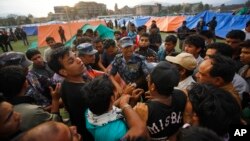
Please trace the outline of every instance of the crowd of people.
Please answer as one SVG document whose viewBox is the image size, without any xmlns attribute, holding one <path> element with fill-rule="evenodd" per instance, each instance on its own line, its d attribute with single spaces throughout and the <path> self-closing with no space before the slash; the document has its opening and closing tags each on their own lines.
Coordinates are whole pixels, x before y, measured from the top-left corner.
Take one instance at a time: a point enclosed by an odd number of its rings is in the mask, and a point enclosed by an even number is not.
<svg viewBox="0 0 250 141">
<path fill-rule="evenodd" d="M 9 29 L 9 32 L 6 31 L 6 29 L 4 29 L 1 31 L 0 32 L 0 46 L 2 50 L 2 52 L 14 51 L 13 50 L 13 48 L 11 44 L 11 41 L 15 41 L 16 42 L 18 40 L 22 40 L 24 45 L 27 46 L 29 46 L 29 42 L 27 37 L 27 33 L 22 29 L 24 28 L 21 28 L 17 27 L 14 32 L 12 28 Z"/>
<path fill-rule="evenodd" d="M 61 42 L 56 42 L 53 37 L 47 37 L 46 42 L 48 46 L 43 55 L 38 49 L 29 49 L 25 53 L 13 52 L 0 54 L 0 140 L 27 141 L 63 141 L 78 140 L 89 141 L 93 140 L 98 141 L 147 141 L 151 140 L 162 141 L 180 141 L 211 140 L 215 141 L 228 140 L 233 137 L 228 133 L 231 126 L 250 125 L 250 88 L 250 41 L 249 37 L 250 31 L 250 20 L 244 30 L 232 30 L 227 33 L 225 42 L 216 42 L 215 38 L 216 26 L 216 16 L 211 21 L 206 24 L 202 19 L 198 24 L 195 32 L 187 28 L 185 20 L 177 32 L 177 36 L 169 35 L 162 41 L 159 28 L 154 20 L 148 30 L 146 26 L 135 27 L 134 23 L 129 23 L 127 29 L 124 25 L 118 30 L 114 32 L 114 39 L 102 39 L 90 28 L 84 33 L 80 28 L 77 32 L 73 47 L 68 47 L 64 45 L 66 39 L 62 27 L 58 31 L 61 36 Z M 180 51 L 177 51 L 176 47 L 178 39 L 180 44 Z M 203 29 L 205 25 L 209 26 L 208 30 Z M 68 113 L 69 117 L 61 116 Z M 64 113 L 59 109 L 65 109 Z"/>
</svg>

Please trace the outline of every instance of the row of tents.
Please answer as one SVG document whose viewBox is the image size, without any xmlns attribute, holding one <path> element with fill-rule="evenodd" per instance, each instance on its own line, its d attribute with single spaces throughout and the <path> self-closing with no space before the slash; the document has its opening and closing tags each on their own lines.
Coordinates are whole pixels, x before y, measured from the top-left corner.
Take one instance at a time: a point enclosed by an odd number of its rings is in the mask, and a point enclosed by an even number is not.
<svg viewBox="0 0 250 141">
<path fill-rule="evenodd" d="M 216 13 L 208 11 L 203 12 L 198 14 L 194 16 L 176 16 L 156 17 L 152 17 L 148 16 L 132 18 L 126 18 L 118 20 L 118 24 L 123 25 L 125 21 L 126 23 L 130 22 L 134 23 L 136 27 L 143 25 L 146 25 L 148 28 L 151 24 L 151 21 L 154 20 L 157 22 L 157 25 L 162 32 L 171 32 L 176 31 L 178 27 L 180 27 L 183 21 L 186 20 L 187 22 L 187 26 L 191 29 L 195 28 L 201 16 L 205 22 L 208 22 L 215 16 L 218 23 L 216 29 L 216 36 L 223 38 L 225 38 L 226 34 L 231 30 L 236 29 L 241 29 L 245 28 L 246 22 L 250 20 L 250 15 L 232 15 L 229 13 Z M 113 38 L 113 30 L 105 26 L 106 24 L 104 20 L 87 20 L 85 21 L 77 22 L 61 23 L 42 25 L 28 25 L 22 26 L 28 35 L 38 35 L 38 47 L 46 46 L 45 40 L 47 36 L 51 36 L 55 38 L 56 41 L 61 41 L 59 36 L 58 31 L 59 26 L 62 26 L 65 31 L 66 39 L 68 40 L 67 44 L 70 45 L 78 29 L 82 28 L 84 32 L 86 29 L 90 28 L 98 32 L 101 38 Z"/>
</svg>

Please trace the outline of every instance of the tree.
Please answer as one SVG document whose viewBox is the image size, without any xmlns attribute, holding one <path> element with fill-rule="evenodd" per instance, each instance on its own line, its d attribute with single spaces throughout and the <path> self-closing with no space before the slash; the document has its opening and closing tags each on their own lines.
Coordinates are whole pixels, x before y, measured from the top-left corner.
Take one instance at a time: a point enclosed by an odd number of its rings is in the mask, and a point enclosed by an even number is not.
<svg viewBox="0 0 250 141">
<path fill-rule="evenodd" d="M 201 1 L 198 5 L 197 10 L 199 12 L 203 11 L 203 7 L 204 9 L 203 4 Z"/>
<path fill-rule="evenodd" d="M 207 4 L 204 5 L 204 10 L 209 10 L 210 8 L 211 7 Z"/>
<path fill-rule="evenodd" d="M 250 7 L 250 0 L 249 0 L 244 4 L 248 7 Z"/>
</svg>

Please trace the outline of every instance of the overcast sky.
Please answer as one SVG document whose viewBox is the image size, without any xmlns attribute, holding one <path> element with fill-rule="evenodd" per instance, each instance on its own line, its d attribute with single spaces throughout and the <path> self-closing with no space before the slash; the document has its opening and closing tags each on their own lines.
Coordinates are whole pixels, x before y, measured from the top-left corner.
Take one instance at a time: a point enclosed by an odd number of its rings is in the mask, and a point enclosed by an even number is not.
<svg viewBox="0 0 250 141">
<path fill-rule="evenodd" d="M 225 2 L 230 0 L 173 0 L 123 0 L 0 0 L 0 16 L 5 16 L 9 14 L 25 15 L 26 17 L 29 13 L 36 17 L 40 17 L 42 16 L 46 17 L 49 12 L 54 12 L 53 7 L 56 6 L 74 6 L 77 2 L 82 1 L 94 1 L 98 3 L 102 3 L 106 4 L 107 8 L 113 10 L 116 2 L 118 4 L 118 8 L 122 8 L 123 6 L 127 5 L 131 7 L 135 6 L 135 5 L 152 2 L 152 4 L 156 2 L 163 3 L 181 3 L 188 2 L 190 3 L 203 1 L 203 4 L 207 3 L 211 4 L 220 2 L 221 3 Z"/>
</svg>

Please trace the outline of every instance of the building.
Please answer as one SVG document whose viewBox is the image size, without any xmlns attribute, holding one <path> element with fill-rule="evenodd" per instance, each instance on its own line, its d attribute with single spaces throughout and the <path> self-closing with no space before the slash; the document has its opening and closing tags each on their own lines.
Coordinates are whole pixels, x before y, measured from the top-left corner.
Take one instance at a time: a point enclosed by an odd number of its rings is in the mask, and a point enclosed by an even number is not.
<svg viewBox="0 0 250 141">
<path fill-rule="evenodd" d="M 155 5 L 139 5 L 135 6 L 135 14 L 140 16 L 143 15 L 155 15 L 160 12 L 161 8 L 161 4 L 156 3 Z"/>
<path fill-rule="evenodd" d="M 78 3 L 74 6 L 74 7 L 77 12 L 77 14 L 81 19 L 85 18 L 89 18 L 96 17 L 100 15 L 104 15 L 107 14 L 107 9 L 105 4 L 93 2 L 80 2 Z"/>
</svg>

